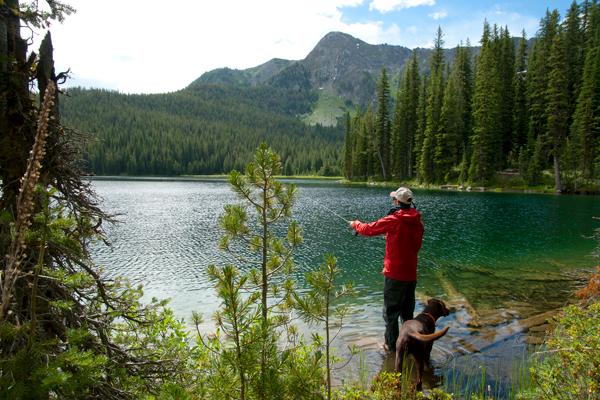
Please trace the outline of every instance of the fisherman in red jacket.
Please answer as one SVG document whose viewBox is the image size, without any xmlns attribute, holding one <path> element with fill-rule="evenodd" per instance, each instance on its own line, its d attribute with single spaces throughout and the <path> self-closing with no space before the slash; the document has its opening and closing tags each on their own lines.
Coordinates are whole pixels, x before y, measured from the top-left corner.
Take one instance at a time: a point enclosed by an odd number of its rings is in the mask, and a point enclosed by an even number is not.
<svg viewBox="0 0 600 400">
<path fill-rule="evenodd" d="M 383 315 L 386 326 L 384 349 L 388 351 L 395 351 L 395 346 L 399 331 L 398 317 L 403 322 L 412 318 L 415 306 L 415 294 L 417 275 L 417 256 L 421 247 L 424 229 L 420 214 L 413 206 L 413 194 L 411 190 L 402 186 L 399 189 L 390 193 L 395 207 L 391 209 L 388 215 L 372 223 L 363 223 L 357 220 L 350 222 L 351 227 L 359 234 L 366 236 L 372 236 L 386 234 L 386 244 L 383 273 L 384 277 L 384 304 Z"/>
</svg>

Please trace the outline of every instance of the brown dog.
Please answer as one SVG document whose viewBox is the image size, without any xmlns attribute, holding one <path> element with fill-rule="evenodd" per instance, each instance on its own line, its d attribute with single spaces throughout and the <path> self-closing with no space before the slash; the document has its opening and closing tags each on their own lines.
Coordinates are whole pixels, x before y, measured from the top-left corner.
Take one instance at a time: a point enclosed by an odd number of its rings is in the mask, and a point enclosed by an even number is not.
<svg viewBox="0 0 600 400">
<path fill-rule="evenodd" d="M 417 390 L 422 390 L 422 379 L 425 363 L 429 363 L 433 342 L 445 335 L 449 328 L 447 327 L 439 331 L 435 332 L 435 324 L 438 318 L 449 315 L 449 310 L 441 300 L 435 299 L 429 299 L 422 313 L 417 315 L 414 319 L 406 321 L 401 326 L 396 344 L 396 351 L 395 368 L 397 372 L 402 372 L 402 365 L 405 357 L 412 355 L 415 361 L 415 365 L 417 372 Z"/>
</svg>

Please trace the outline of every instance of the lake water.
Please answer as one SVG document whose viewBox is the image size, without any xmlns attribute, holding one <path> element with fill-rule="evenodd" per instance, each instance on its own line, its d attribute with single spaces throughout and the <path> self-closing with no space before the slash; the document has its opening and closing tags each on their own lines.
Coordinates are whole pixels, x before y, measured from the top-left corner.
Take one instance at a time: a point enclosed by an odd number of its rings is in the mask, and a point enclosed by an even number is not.
<svg viewBox="0 0 600 400">
<path fill-rule="evenodd" d="M 438 321 L 438 327 L 451 326 L 448 335 L 436 342 L 432 356 L 434 371 L 429 377 L 429 386 L 471 375 L 481 376 L 483 367 L 489 383 L 499 385 L 509 380 L 514 361 L 522 356 L 531 336 L 522 332 L 520 322 L 565 305 L 576 288 L 582 285 L 598 260 L 589 256 L 597 244 L 590 238 L 599 225 L 600 200 L 596 197 L 493 193 L 473 193 L 415 190 L 415 200 L 423 218 L 426 230 L 419 266 L 417 314 L 422 308 L 422 301 L 430 296 L 444 299 L 454 312 Z M 179 316 L 189 321 L 193 310 L 205 315 L 204 332 L 211 332 L 214 326 L 209 318 L 220 304 L 204 270 L 208 264 L 224 264 L 229 258 L 218 249 L 218 240 L 221 235 L 217 220 L 226 204 L 238 201 L 226 182 L 214 180 L 202 181 L 111 181 L 97 180 L 94 184 L 106 211 L 120 215 L 120 223 L 105 227 L 112 246 L 95 245 L 92 258 L 111 276 L 121 275 L 145 286 L 146 297 L 171 298 L 171 306 Z M 299 181 L 299 197 L 293 210 L 294 216 L 304 230 L 304 243 L 295 254 L 296 274 L 300 289 L 304 289 L 304 274 L 319 265 L 327 253 L 334 253 L 343 272 L 341 281 L 353 281 L 359 295 L 353 301 L 356 311 L 348 320 L 338 343 L 340 350 L 353 343 L 364 350 L 363 366 L 372 375 L 390 364 L 380 349 L 383 338 L 382 303 L 382 262 L 385 241 L 381 237 L 367 238 L 353 236 L 343 219 L 374 220 L 386 214 L 390 206 L 389 188 L 343 186 L 332 182 Z"/>
</svg>

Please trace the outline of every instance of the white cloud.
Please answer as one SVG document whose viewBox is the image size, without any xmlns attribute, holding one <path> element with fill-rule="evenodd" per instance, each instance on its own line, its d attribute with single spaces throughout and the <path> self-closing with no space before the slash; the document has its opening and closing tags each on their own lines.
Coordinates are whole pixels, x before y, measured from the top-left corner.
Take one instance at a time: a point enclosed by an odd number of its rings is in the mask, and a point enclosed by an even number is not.
<svg viewBox="0 0 600 400">
<path fill-rule="evenodd" d="M 73 79 L 69 84 L 114 89 L 131 93 L 149 93 L 175 91 L 183 88 L 207 71 L 223 67 L 242 69 L 254 67 L 275 57 L 293 60 L 303 59 L 324 35 L 332 31 L 345 32 L 372 44 L 386 43 L 408 47 L 429 46 L 438 25 L 413 21 L 408 24 L 391 24 L 375 19 L 354 23 L 347 22 L 342 13 L 343 7 L 354 7 L 364 4 L 383 9 L 435 4 L 434 0 L 304 0 L 261 0 L 257 1 L 235 0 L 204 1 L 186 0 L 171 3 L 160 0 L 106 0 L 102 1 L 68 0 L 79 11 L 61 23 L 53 24 L 52 31 L 57 71 L 72 70 Z M 446 47 L 452 47 L 469 37 L 473 45 L 478 44 L 484 19 L 502 26 L 507 25 L 512 35 L 520 35 L 521 29 L 526 28 L 529 38 L 535 33 L 539 20 L 512 12 L 497 15 L 498 7 L 461 18 L 447 18 L 442 26 Z M 372 18 L 383 17 L 376 13 L 371 13 Z M 41 34 L 35 42 L 40 42 Z"/>
<path fill-rule="evenodd" d="M 100 2 L 85 0 L 68 0 L 78 11 L 62 24 L 53 24 L 52 31 L 57 71 L 71 68 L 74 79 L 71 84 L 112 88 L 125 92 L 162 92 L 180 90 L 207 71 L 222 67 L 243 69 L 258 65 L 275 57 L 295 60 L 304 58 L 323 36 L 330 31 L 343 31 L 366 40 L 378 40 L 384 28 L 378 21 L 356 24 L 343 23 L 340 7 L 359 6 L 364 0 L 315 0 L 297 1 L 265 0 L 253 2 L 242 0 L 199 1 L 187 0 L 172 3 L 156 0 L 107 0 Z"/>
<path fill-rule="evenodd" d="M 525 15 L 515 12 L 499 13 L 493 9 L 477 13 L 470 17 L 454 21 L 450 24 L 443 25 L 442 28 L 444 33 L 445 47 L 453 47 L 461 42 L 464 44 L 467 38 L 470 39 L 471 45 L 479 46 L 483 30 L 483 24 L 486 19 L 490 25 L 496 24 L 500 27 L 507 27 L 511 36 L 520 37 L 523 29 L 525 29 L 528 38 L 534 36 L 539 26 L 539 18 Z"/>
<path fill-rule="evenodd" d="M 432 13 L 428 14 L 428 16 L 435 20 L 439 20 L 447 17 L 448 13 L 445 11 L 439 11 Z"/>
<path fill-rule="evenodd" d="M 376 10 L 382 13 L 386 13 L 391 11 L 422 6 L 431 6 L 435 5 L 435 0 L 372 0 L 369 6 L 369 10 Z"/>
</svg>

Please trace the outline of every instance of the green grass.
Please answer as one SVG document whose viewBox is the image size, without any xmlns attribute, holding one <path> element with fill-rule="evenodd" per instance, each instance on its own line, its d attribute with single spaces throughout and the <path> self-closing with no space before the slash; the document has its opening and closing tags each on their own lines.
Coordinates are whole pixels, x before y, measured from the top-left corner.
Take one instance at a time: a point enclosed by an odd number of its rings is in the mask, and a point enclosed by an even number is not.
<svg viewBox="0 0 600 400">
<path fill-rule="evenodd" d="M 336 126 L 338 118 L 342 117 L 347 110 L 343 101 L 342 98 L 336 95 L 330 89 L 322 89 L 319 93 L 319 98 L 312 113 L 303 118 L 304 122 L 310 125 L 320 124 L 324 126 Z"/>
</svg>

